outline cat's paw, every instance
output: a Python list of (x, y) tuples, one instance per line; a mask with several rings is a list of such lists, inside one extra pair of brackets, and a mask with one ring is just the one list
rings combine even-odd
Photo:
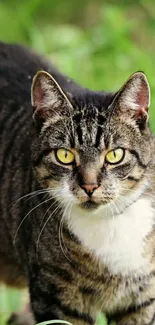
[(13, 313), (9, 319), (7, 323), (9, 325), (35, 325), (35, 323), (33, 317), (31, 313)]

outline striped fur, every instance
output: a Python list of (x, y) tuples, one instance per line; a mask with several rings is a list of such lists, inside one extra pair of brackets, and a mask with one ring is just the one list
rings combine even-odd
[[(130, 77), (118, 93), (95, 92), (84, 89), (59, 73), (48, 63), (28, 50), (19, 46), (0, 43), (0, 158), (0, 280), (11, 286), (28, 287), (30, 295), (32, 312), (37, 322), (55, 319), (65, 319), (76, 325), (94, 325), (99, 312), (102, 311), (107, 315), (109, 322), (114, 319), (118, 325), (155, 325), (155, 273), (154, 186), (155, 182), (154, 163), (155, 143), (148, 125), (149, 87), (144, 73), (137, 73)], [(56, 158), (56, 150), (61, 147), (71, 150), (75, 156), (74, 165), (63, 166)], [(115, 148), (122, 148), (125, 154), (119, 164), (115, 165), (106, 163), (106, 153)], [(32, 85), (32, 109), (30, 95), (32, 78), (39, 69), (47, 70), (37, 74)], [(96, 185), (93, 193), (88, 193), (83, 186)]]

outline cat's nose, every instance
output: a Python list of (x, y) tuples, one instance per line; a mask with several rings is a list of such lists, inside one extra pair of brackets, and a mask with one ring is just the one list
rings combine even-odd
[(89, 197), (92, 196), (93, 192), (99, 187), (98, 184), (82, 184), (81, 187), (86, 193)]

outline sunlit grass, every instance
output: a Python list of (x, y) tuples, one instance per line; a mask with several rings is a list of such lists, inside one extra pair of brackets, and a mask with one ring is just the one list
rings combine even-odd
[(5, 286), (1, 285), (0, 288), (0, 325), (6, 325), (8, 319), (11, 313), (14, 312), (18, 311), (22, 308), (23, 300), (23, 293), (24, 292), (14, 289), (7, 290)]

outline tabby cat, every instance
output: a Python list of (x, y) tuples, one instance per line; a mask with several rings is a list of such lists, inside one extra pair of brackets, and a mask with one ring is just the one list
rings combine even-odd
[(83, 88), (61, 74), (47, 62), (30, 51), (19, 46), (0, 43), (0, 144), (0, 190), (0, 280), (11, 286), (29, 287), (31, 307), (35, 322), (57, 319), (66, 320), (76, 325), (94, 325), (100, 311), (105, 313), (109, 322), (114, 319), (117, 325), (155, 325), (155, 201), (154, 197), (155, 181), (155, 141), (148, 125), (148, 111), (150, 99), (149, 85), (145, 74), (141, 72), (134, 73), (117, 93), (95, 92)]

